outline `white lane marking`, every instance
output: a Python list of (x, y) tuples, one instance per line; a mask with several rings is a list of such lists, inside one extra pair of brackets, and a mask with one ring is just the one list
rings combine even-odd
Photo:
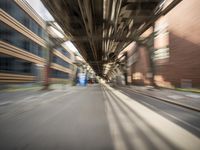
[(48, 92), (46, 92), (40, 95), (39, 97), (42, 97), (47, 95), (52, 92), (50, 91)]
[(30, 102), (40, 100), (39, 98), (41, 98), (49, 94), (51, 94), (55, 92), (56, 91), (50, 91), (46, 92), (42, 94), (38, 95), (40, 94), (36, 95), (38, 94), (26, 97), (21, 100), (16, 102), (17, 103)]
[(181, 149), (186, 149), (190, 150), (191, 149), (198, 150), (200, 146), (200, 139), (188, 131), (174, 123), (165, 118), (161, 115), (155, 112), (136, 101), (114, 89), (104, 84), (104, 86), (112, 91), (119, 99), (125, 103), (136, 113), (149, 124), (153, 128), (174, 145), (180, 148)]
[(178, 95), (170, 95), (166, 97), (174, 99), (181, 99), (185, 97)]
[(55, 100), (59, 100), (59, 98), (60, 98), (67, 95), (77, 92), (78, 91), (71, 91), (67, 92), (63, 93), (65, 94), (61, 93), (63, 95), (56, 96), (55, 98), (55, 96), (51, 99), (49, 99), (41, 101), (42, 105), (43, 104), (54, 101)]
[[(35, 106), (39, 106), (41, 103), (41, 105), (55, 100), (60, 100), (58, 99), (64, 96), (75, 92), (73, 91), (72, 91), (68, 93), (65, 93), (56, 97), (54, 95), (54, 97), (50, 99), (42, 100), (40, 98), (42, 97), (37, 97), (38, 99), (33, 99), (33, 100), (31, 99), (29, 98), (33, 98), (33, 96), (25, 97), (27, 98), (25, 99), (30, 99), (30, 100), (27, 102), (35, 101), (33, 102), (38, 102), (39, 100), (39, 103), (31, 103), (31, 105), (26, 105), (28, 106), (18, 109), (18, 108), (14, 110), (12, 110), (2, 115), (5, 117), (8, 117), (10, 115), (14, 115), (22, 111), (27, 111), (34, 108)], [(22, 100), (25, 102), (27, 101)], [(22, 103), (22, 101), (19, 102)], [(19, 103), (18, 101), (17, 103)]]
[[(51, 99), (42, 99), (40, 98), (44, 98), (46, 95), (55, 93), (59, 93), (59, 95), (63, 94), (65, 92), (61, 91), (57, 91), (56, 90), (52, 91), (46, 92), (40, 95), (33, 95), (26, 97), (21, 100), (14, 102), (12, 103), (18, 104), (22, 103), (26, 103), (39, 101), (43, 102), (41, 101), (48, 101)], [(66, 91), (64, 95), (71, 94), (75, 92), (78, 92), (76, 91)], [(55, 95), (52, 96), (55, 97)]]
[(185, 96), (193, 98), (200, 98), (200, 95), (194, 94), (186, 94)]
[(30, 96), (26, 97), (23, 99), (15, 102), (16, 104), (21, 103), (28, 102), (29, 101), (33, 101), (31, 100), (39, 97), (37, 96)]
[(23, 99), (25, 100), (29, 100), (30, 99), (37, 98), (39, 96), (29, 96)]
[(5, 102), (1, 102), (0, 105), (0, 106), (10, 104), (14, 102), (10, 101), (3, 101)]

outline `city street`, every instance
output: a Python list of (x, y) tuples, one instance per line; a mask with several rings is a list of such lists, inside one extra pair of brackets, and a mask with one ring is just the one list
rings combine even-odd
[(0, 0), (0, 150), (200, 150), (200, 44), (200, 0), (93, 0)]
[(133, 149), (138, 150), (153, 149), (151, 150), (160, 149), (198, 149), (200, 146), (200, 139), (199, 141), (200, 131), (199, 125), (200, 119), (200, 113), (166, 103), (160, 102), (152, 98), (128, 92), (125, 90), (120, 91), (112, 88), (105, 84), (95, 84), (85, 87), (70, 87), (64, 90), (14, 92), (0, 93), (0, 149), (5, 150), (9, 150), (13, 149), (18, 150), (34, 150), (38, 149), (47, 150), (61, 150), (65, 149), (70, 150), (110, 150), (114, 149), (119, 150)]
[(185, 129), (191, 132), (197, 136), (200, 137), (200, 114), (199, 112), (176, 105), (163, 101), (162, 100), (150, 97), (140, 94), (134, 92), (126, 88), (119, 88), (121, 92), (122, 92), (126, 95), (132, 98), (138, 102), (151, 109), (157, 112), (159, 112), (159, 114), (163, 116), (177, 124), (181, 126)]

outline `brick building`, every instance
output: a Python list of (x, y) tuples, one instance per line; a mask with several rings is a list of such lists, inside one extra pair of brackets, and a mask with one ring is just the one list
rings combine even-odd
[(151, 84), (151, 77), (154, 76), (154, 80), (156, 85), (163, 87), (189, 87), (200, 88), (200, 23), (200, 0), (191, 0), (189, 1), (185, 0), (180, 3), (168, 13), (157, 20), (154, 26), (154, 36), (151, 34), (153, 30), (152, 28), (147, 31), (144, 34), (148, 39), (145, 44), (135, 44), (135, 46), (128, 51), (128, 62), (132, 56), (136, 59), (132, 60), (132, 64), (129, 63), (128, 68), (128, 82), (130, 83), (142, 85), (147, 85)]

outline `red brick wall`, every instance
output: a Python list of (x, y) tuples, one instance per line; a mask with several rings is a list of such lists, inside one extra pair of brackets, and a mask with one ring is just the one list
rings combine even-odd
[(171, 11), (165, 17), (168, 23), (169, 37), (169, 44), (170, 54), (169, 61), (161, 65), (157, 65), (156, 69), (156, 73), (158, 78), (158, 82), (163, 82), (163, 84), (170, 84), (173, 86), (181, 86), (181, 80), (184, 79), (191, 80), (192, 86), (195, 87), (200, 87), (200, 0), (184, 0)]
[(134, 65), (133, 64), (132, 71), (132, 82), (133, 84), (142, 85), (149, 84), (150, 82), (146, 76), (149, 71), (149, 64), (147, 50), (146, 48), (142, 46), (138, 46), (137, 49), (138, 54), (138, 58)]
[[(165, 59), (160, 59), (155, 61), (155, 74), (156, 72), (155, 79), (156, 83), (160, 86), (169, 87), (181, 87), (181, 81), (184, 79), (191, 81), (192, 87), (200, 88), (200, 0), (184, 0), (180, 3), (165, 16), (155, 23), (163, 22), (161, 23), (166, 22), (168, 34), (155, 38), (155, 49), (159, 49), (165, 47), (169, 47), (169, 58)], [(147, 78), (146, 79), (146, 74), (149, 70), (149, 63), (146, 49), (141, 47), (138, 50), (139, 54), (139, 58), (137, 62), (133, 65), (129, 72), (129, 75), (132, 74), (132, 80), (133, 84), (148, 84), (149, 82)]]

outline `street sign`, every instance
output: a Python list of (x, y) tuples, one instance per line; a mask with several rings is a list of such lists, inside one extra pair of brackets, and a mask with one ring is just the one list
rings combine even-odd
[(84, 86), (86, 86), (87, 80), (86, 73), (79, 73), (79, 85)]

